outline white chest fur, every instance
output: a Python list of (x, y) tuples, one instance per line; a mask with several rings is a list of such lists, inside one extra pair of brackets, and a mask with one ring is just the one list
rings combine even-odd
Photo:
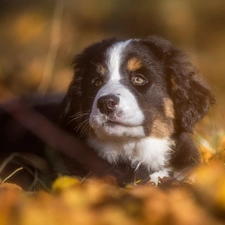
[(171, 152), (171, 142), (168, 138), (161, 139), (149, 137), (139, 139), (127, 141), (112, 142), (114, 141), (101, 142), (92, 140), (89, 140), (89, 144), (98, 152), (101, 157), (105, 159), (111, 163), (116, 163), (120, 159), (124, 159), (124, 161), (129, 160), (134, 168), (136, 168), (142, 164), (148, 168), (150, 173), (160, 172), (164, 171), (168, 171), (167, 167)]

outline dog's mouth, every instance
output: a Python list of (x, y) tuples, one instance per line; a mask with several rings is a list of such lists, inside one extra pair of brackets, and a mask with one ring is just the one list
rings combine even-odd
[(145, 135), (144, 128), (143, 130), (143, 125), (134, 124), (126, 123), (125, 122), (111, 119), (107, 119), (103, 123), (95, 124), (98, 126), (92, 126), (92, 129), (99, 139), (106, 140), (110, 137), (110, 139), (111, 141), (114, 137), (115, 139), (116, 140), (124, 140), (124, 137), (137, 138), (144, 137)]
[(102, 126), (116, 127), (116, 126), (127, 127), (127, 128), (132, 127), (136, 127), (137, 125), (126, 124), (122, 122), (113, 120), (108, 120), (102, 124), (104, 125)]
[(115, 140), (124, 140), (125, 136), (127, 138), (137, 138), (144, 137), (145, 135), (144, 125), (143, 124), (144, 120), (139, 118), (136, 114), (133, 115), (129, 110), (129, 112), (125, 112), (121, 110), (118, 110), (113, 113), (111, 113), (107, 115), (100, 113), (92, 113), (89, 120), (89, 124), (93, 132), (94, 136), (96, 136), (100, 139), (106, 141), (104, 140), (108, 140), (110, 137), (110, 140), (114, 139)]

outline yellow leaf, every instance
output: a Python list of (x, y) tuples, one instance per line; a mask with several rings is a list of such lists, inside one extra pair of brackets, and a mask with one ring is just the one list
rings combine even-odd
[(80, 185), (80, 180), (78, 178), (67, 176), (62, 176), (55, 180), (55, 181), (52, 186), (52, 190), (55, 192), (59, 192), (64, 190), (75, 186)]

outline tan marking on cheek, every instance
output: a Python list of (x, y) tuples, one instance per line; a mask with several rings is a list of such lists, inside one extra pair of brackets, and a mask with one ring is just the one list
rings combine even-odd
[(172, 100), (168, 98), (164, 98), (166, 99), (163, 99), (164, 107), (165, 116), (170, 119), (174, 119), (174, 108)]
[(165, 138), (170, 136), (174, 132), (174, 128), (173, 123), (171, 120), (165, 121), (164, 121), (160, 119), (156, 119), (153, 123), (153, 124), (150, 135), (152, 137), (161, 138)]
[(127, 66), (128, 70), (131, 71), (135, 71), (141, 68), (142, 66), (142, 65), (141, 61), (137, 58), (133, 57), (135, 58), (132, 58), (128, 61)]

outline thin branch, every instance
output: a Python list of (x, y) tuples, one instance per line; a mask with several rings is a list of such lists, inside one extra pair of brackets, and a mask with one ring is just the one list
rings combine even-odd
[(95, 152), (86, 145), (83, 144), (79, 139), (72, 135), (65, 132), (56, 126), (42, 115), (37, 112), (31, 108), (24, 102), (20, 98), (16, 97), (14, 99), (5, 103), (1, 105), (2, 109), (9, 113), (10, 115), (25, 127), (47, 144), (55, 150), (60, 152), (65, 155), (71, 158), (77, 163), (87, 172), (92, 172), (92, 174), (100, 177), (108, 175), (114, 175), (117, 179), (118, 183), (122, 184), (127, 174), (123, 167), (119, 168), (118, 166), (115, 170), (112, 170), (112, 165), (105, 160), (99, 157), (96, 152)]
[(14, 153), (12, 154), (7, 158), (4, 160), (0, 167), (0, 174), (8, 164), (12, 161), (14, 157), (15, 157), (20, 155), (18, 153)]
[(2, 181), (2, 185), (4, 183), (9, 179), (15, 174), (20, 171), (23, 170), (23, 167), (21, 167), (17, 169), (8, 176)]
[(50, 42), (49, 50), (48, 52), (46, 61), (43, 74), (42, 79), (38, 88), (38, 91), (43, 92), (41, 93), (46, 92), (50, 85), (53, 73), (55, 63), (60, 43), (60, 39), (62, 19), (63, 16), (64, 2), (63, 0), (57, 0), (54, 12), (53, 18), (51, 35)]

